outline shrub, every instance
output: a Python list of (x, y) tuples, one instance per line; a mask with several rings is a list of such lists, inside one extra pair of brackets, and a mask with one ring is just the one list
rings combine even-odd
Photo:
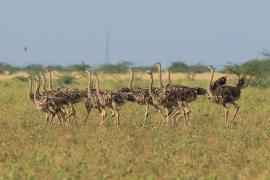
[(191, 68), (183, 62), (179, 61), (176, 61), (172, 63), (169, 67), (170, 71), (175, 72), (190, 72), (191, 70)]
[(62, 86), (64, 84), (72, 84), (74, 81), (74, 77), (70, 76), (63, 76), (56, 81)]
[(131, 65), (132, 67), (133, 63), (128, 61), (124, 61), (116, 64), (103, 64), (98, 67), (97, 70), (105, 73), (122, 73), (127, 72), (127, 70)]

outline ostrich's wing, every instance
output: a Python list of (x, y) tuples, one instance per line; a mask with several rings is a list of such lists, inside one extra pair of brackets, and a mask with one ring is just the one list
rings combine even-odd
[(215, 88), (225, 85), (227, 81), (227, 76), (224, 76), (220, 78), (215, 81), (213, 85), (213, 89), (217, 89)]
[(222, 100), (224, 103), (228, 103), (232, 102), (236, 100), (240, 97), (240, 93), (241, 93), (239, 89), (235, 87), (229, 86), (221, 86), (216, 89), (216, 94), (222, 98)]

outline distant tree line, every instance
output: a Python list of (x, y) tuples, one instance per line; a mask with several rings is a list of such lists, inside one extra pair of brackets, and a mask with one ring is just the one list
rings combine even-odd
[[(92, 67), (92, 66), (83, 62), (79, 64), (75, 64), (66, 66), (60, 65), (52, 65), (46, 66), (39, 64), (31, 64), (24, 67), (19, 67), (13, 66), (7, 63), (0, 62), (0, 73), (6, 73), (4, 72), (13, 73), (19, 71), (26, 71), (32, 74), (40, 71), (44, 68), (48, 68), (53, 71), (72, 72), (76, 71), (80, 72), (89, 69), (91, 69), (105, 73), (117, 74), (118, 73), (126, 73), (128, 68), (132, 66), (135, 71), (141, 72), (145, 72), (147, 70), (157, 71), (156, 67), (152, 66), (135, 66), (132, 62), (128, 61), (124, 61), (114, 64), (102, 64), (96, 67)], [(253, 59), (241, 64), (229, 64), (225, 65), (221, 72), (228, 73), (233, 73), (237, 75), (248, 75), (250, 78), (250, 85), (261, 87), (270, 87), (270, 52), (262, 52), (263, 57), (258, 59)], [(201, 64), (189, 65), (181, 61), (175, 61), (168, 67), (171, 72), (181, 72), (190, 74), (194, 75), (196, 73), (210, 72), (206, 65)]]
[[(102, 64), (96, 67), (92, 67), (92, 66), (83, 62), (79, 64), (75, 64), (66, 66), (58, 65), (52, 65), (46, 66), (39, 64), (30, 64), (24, 67), (19, 67), (13, 66), (7, 63), (2, 62), (2, 64), (0, 61), (0, 73), (9, 72), (9, 73), (13, 73), (17, 71), (26, 71), (30, 73), (35, 73), (40, 71), (45, 68), (47, 68), (53, 71), (83, 71), (87, 69), (92, 69), (106, 73), (116, 73), (114, 74), (127, 72), (127, 68), (133, 67), (135, 71), (139, 71), (144, 72), (147, 70), (157, 71), (157, 69), (153, 66), (135, 66), (133, 62), (127, 61), (123, 61), (115, 64)], [(205, 66), (201, 64), (192, 65), (188, 65), (181, 61), (176, 61), (171, 63), (171, 64), (168, 68), (173, 72), (182, 72), (187, 73), (189, 72), (200, 73), (208, 71), (207, 66)]]

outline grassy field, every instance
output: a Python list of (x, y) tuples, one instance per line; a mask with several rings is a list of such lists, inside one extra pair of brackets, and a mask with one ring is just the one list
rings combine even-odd
[[(52, 126), (42, 127), (44, 114), (36, 110), (26, 98), (28, 82), (14, 79), (10, 80), (0, 81), (0, 175), (1, 179), (9, 178), (14, 179), (91, 179), (151, 179), (231, 179), (270, 178), (270, 89), (257, 89), (249, 87), (243, 90), (242, 97), (238, 102), (241, 108), (237, 117), (237, 125), (234, 129), (231, 124), (227, 129), (223, 124), (223, 108), (208, 102), (207, 97), (201, 97), (191, 105), (193, 111), (191, 115), (191, 134), (184, 127), (183, 120), (176, 126), (163, 125), (159, 114), (153, 110), (146, 127), (142, 129), (143, 113), (143, 108), (135, 104), (127, 103), (120, 111), (121, 126), (116, 128), (113, 119), (105, 128), (99, 125), (97, 113), (94, 109), (86, 126), (81, 125), (85, 114), (84, 103), (76, 105), (77, 112), (80, 125), (69, 128), (63, 128), (57, 125), (57, 120)], [(101, 87), (116, 89), (126, 85), (128, 80), (112, 81), (107, 80), (101, 82)], [(198, 86), (206, 87), (207, 81), (184, 81), (183, 83), (192, 86)], [(86, 80), (82, 80), (70, 86), (82, 88), (86, 86)], [(146, 81), (134, 84), (146, 85)], [(230, 120), (232, 116), (233, 107), (231, 107)]]

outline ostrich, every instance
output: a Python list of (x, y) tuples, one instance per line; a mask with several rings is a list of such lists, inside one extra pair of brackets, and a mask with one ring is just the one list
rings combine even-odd
[(211, 74), (208, 86), (208, 97), (209, 101), (223, 106), (225, 115), (224, 121), (226, 126), (228, 125), (228, 111), (227, 104), (231, 104), (234, 106), (235, 110), (232, 121), (233, 121), (235, 125), (235, 118), (240, 107), (239, 105), (235, 103), (240, 97), (241, 93), (241, 90), (246, 87), (247, 87), (247, 80), (245, 76), (240, 77), (236, 86), (235, 87), (226, 85), (226, 76), (219, 79), (213, 83), (214, 71), (213, 66), (209, 64), (208, 68), (210, 69), (211, 73)]
[(126, 71), (130, 72), (130, 80), (128, 86), (129, 87), (124, 87), (116, 91), (116, 93), (121, 94), (122, 97), (125, 101), (134, 102), (136, 101), (136, 99), (133, 94), (132, 92), (133, 92), (132, 82), (134, 77), (134, 73), (131, 69), (131, 68)]
[(143, 125), (144, 126), (147, 120), (149, 113), (150, 113), (149, 109), (149, 105), (151, 105), (157, 109), (159, 110), (161, 109), (154, 104), (153, 103), (152, 98), (151, 98), (149, 93), (148, 88), (140, 88), (133, 89), (134, 72), (132, 68), (128, 69), (128, 70), (130, 74), (130, 79), (129, 83), (128, 88), (130, 91), (130, 93), (133, 98), (128, 98), (133, 100), (130, 101), (135, 102), (140, 105), (144, 105), (145, 107), (145, 113)]
[[(96, 87), (96, 91), (101, 107), (101, 114), (102, 120), (101, 125), (103, 125), (106, 121), (115, 116), (117, 121), (117, 126), (121, 125), (120, 124), (119, 117), (119, 112), (118, 107), (123, 105), (125, 104), (125, 100), (122, 94), (120, 93), (116, 93), (110, 90), (106, 90), (104, 89), (100, 90), (98, 75), (96, 72), (93, 72), (93, 76), (95, 77)], [(105, 120), (106, 114), (105, 107), (108, 107), (113, 110), (111, 116), (106, 119)]]
[[(165, 88), (169, 90), (172, 89), (177, 92), (178, 95), (176, 96), (178, 97), (180, 102), (182, 102), (182, 105), (185, 111), (185, 114), (177, 118), (178, 119), (186, 115), (187, 122), (189, 123), (189, 116), (191, 112), (191, 110), (189, 107), (189, 103), (190, 103), (196, 100), (198, 95), (204, 95), (208, 92), (203, 88), (197, 87), (190, 87), (178, 84), (174, 84), (172, 83), (169, 69), (166, 69), (168, 78), (168, 83)], [(179, 115), (180, 113), (176, 108), (175, 111), (172, 113), (174, 117), (175, 116)], [(157, 63), (158, 68), (158, 72), (161, 73), (161, 64), (159, 63)], [(159, 84), (162, 84), (162, 82), (159, 82)], [(158, 80), (161, 81), (161, 78)], [(158, 76), (161, 77), (161, 75)]]
[(186, 123), (186, 114), (183, 108), (183, 104), (179, 99), (178, 95), (180, 94), (178, 92), (173, 89), (171, 89), (159, 88), (154, 91), (153, 90), (153, 76), (152, 71), (147, 71), (147, 75), (148, 74), (150, 79), (150, 83), (148, 89), (151, 99), (152, 97), (153, 104), (154, 104), (159, 107), (164, 107), (165, 110), (167, 123), (169, 123), (169, 121), (170, 117), (175, 110), (176, 109), (180, 109), (182, 110), (184, 114), (185, 121)]
[[(53, 90), (52, 87), (51, 76), (51, 72), (47, 69), (43, 69), (41, 72), (41, 73), (43, 80), (43, 90), (41, 94), (43, 95), (52, 96), (59, 98), (63, 99), (62, 100), (61, 103), (62, 101), (62, 106), (65, 108), (67, 108), (67, 112), (65, 111), (64, 110), (65, 114), (66, 115), (69, 111), (70, 113), (72, 108), (69, 105), (68, 98), (65, 94), (57, 90)], [(51, 90), (47, 91), (46, 87), (47, 83), (46, 75), (45, 77), (44, 71), (47, 72), (49, 72), (49, 89)], [(70, 122), (70, 117), (68, 117), (68, 118)], [(75, 122), (76, 124), (76, 119)]]
[[(78, 103), (82, 101), (86, 98), (87, 98), (87, 90), (82, 90), (75, 88), (57, 88), (56, 91), (58, 91), (57, 95), (55, 96), (59, 96), (65, 98), (68, 103), (69, 108), (67, 109), (70, 109), (70, 113), (67, 115), (67, 119), (68, 118), (73, 115), (75, 118), (75, 124), (76, 122), (76, 111), (74, 107), (74, 104)], [(54, 90), (52, 84), (52, 79), (51, 72), (47, 69), (45, 69), (43, 70), (49, 73), (49, 88), (52, 92)]]
[(88, 71), (84, 71), (87, 73), (88, 77), (88, 88), (87, 86), (88, 94), (87, 92), (88, 96), (88, 97), (85, 102), (85, 108), (87, 112), (87, 114), (84, 121), (84, 124), (86, 124), (87, 120), (88, 119), (92, 108), (98, 109), (100, 114), (102, 113), (102, 110), (101, 105), (99, 101), (99, 99), (97, 95), (96, 90), (92, 88), (92, 73)]
[[(65, 118), (64, 113), (62, 110), (62, 100), (61, 98), (48, 95), (40, 95), (40, 91), (39, 93), (40, 87), (40, 77), (41, 76), (37, 75), (36, 84), (36, 89), (34, 95), (34, 101), (33, 101), (36, 106), (37, 109), (46, 113), (46, 117), (44, 122), (44, 126), (46, 124), (49, 119), (49, 122), (50, 124), (53, 119), (56, 114), (57, 115), (60, 123), (62, 124), (61, 118), (63, 118), (65, 122)], [(50, 116), (52, 117), (49, 117)]]

